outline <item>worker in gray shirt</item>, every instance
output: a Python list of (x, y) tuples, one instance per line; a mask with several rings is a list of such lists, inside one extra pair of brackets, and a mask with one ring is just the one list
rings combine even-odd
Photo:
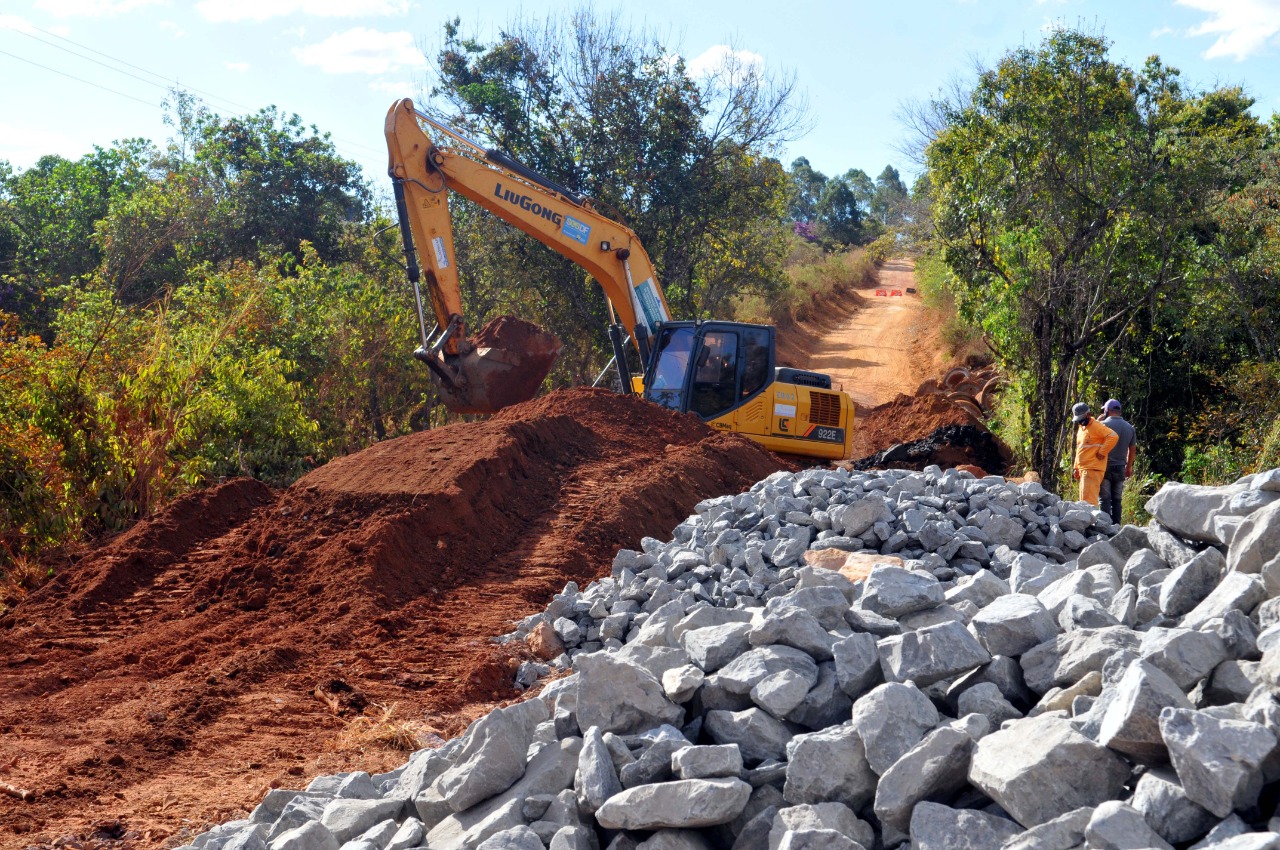
[(1136, 432), (1132, 425), (1122, 418), (1121, 403), (1116, 399), (1109, 399), (1104, 406), (1102, 423), (1116, 433), (1119, 438), (1115, 446), (1109, 453), (1107, 466), (1099, 491), (1101, 510), (1109, 514), (1113, 522), (1119, 524), (1121, 520), (1121, 502), (1126, 479), (1132, 476), (1136, 450)]

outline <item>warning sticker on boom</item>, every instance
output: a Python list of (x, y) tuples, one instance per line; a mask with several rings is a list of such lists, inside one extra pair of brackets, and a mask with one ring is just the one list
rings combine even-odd
[(658, 323), (668, 321), (670, 317), (668, 316), (658, 295), (657, 290), (651, 277), (633, 287), (642, 311), (644, 319), (651, 333), (655, 332)]
[(437, 268), (444, 269), (449, 267), (449, 260), (444, 245), (444, 241), (442, 237), (437, 236), (431, 240), (436, 260)]

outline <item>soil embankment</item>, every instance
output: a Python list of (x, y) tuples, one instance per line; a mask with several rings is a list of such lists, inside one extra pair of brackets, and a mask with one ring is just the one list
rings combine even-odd
[(507, 410), (487, 421), (455, 425), (382, 443), (316, 470), (280, 494), (246, 478), (189, 496), (89, 554), (4, 617), (0, 628), (0, 782), (35, 793), (29, 802), (0, 796), (0, 849), (47, 843), (65, 835), (125, 838), (128, 846), (160, 847), (248, 810), (269, 787), (302, 787), (317, 773), (356, 769), (381, 770), (402, 762), (404, 755), (378, 746), (362, 752), (351, 724), (360, 715), (375, 721), (389, 711), (422, 734), (449, 737), (496, 702), (516, 697), (511, 684), (516, 660), (489, 640), (542, 607), (570, 580), (584, 582), (605, 573), (616, 550), (671, 531), (703, 497), (739, 492), (782, 466), (780, 460), (744, 438), (714, 432), (696, 419), (606, 391), (581, 389), (559, 392)]

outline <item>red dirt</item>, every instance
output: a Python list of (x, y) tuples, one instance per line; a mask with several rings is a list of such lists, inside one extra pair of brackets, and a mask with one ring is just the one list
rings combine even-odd
[(509, 683), (517, 660), (489, 640), (544, 605), (569, 580), (584, 582), (605, 573), (617, 548), (636, 547), (644, 535), (666, 536), (702, 497), (738, 492), (783, 466), (780, 460), (744, 438), (714, 432), (692, 416), (673, 414), (633, 397), (583, 389), (563, 391), (509, 409), (486, 421), (458, 424), (389, 441), (321, 467), (279, 494), (247, 478), (193, 494), (83, 557), (0, 620), (0, 782), (36, 792), (30, 803), (0, 795), (0, 848), (46, 844), (63, 835), (127, 838), (127, 847), (175, 846), (207, 826), (251, 809), (269, 787), (303, 787), (315, 773), (355, 769), (384, 770), (403, 761), (403, 754), (352, 737), (349, 725), (364, 706), (375, 721), (388, 706), (420, 731), (449, 736), (496, 703), (516, 696)]
[(865, 457), (899, 443), (909, 442), (926, 437), (938, 428), (948, 425), (979, 425), (972, 415), (938, 395), (930, 394), (915, 396), (902, 394), (887, 403), (863, 412), (859, 418), (851, 454), (853, 458)]

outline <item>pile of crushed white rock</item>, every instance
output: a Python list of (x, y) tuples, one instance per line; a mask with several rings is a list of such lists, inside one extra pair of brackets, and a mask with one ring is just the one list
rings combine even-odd
[(440, 748), (423, 750), (390, 774), (322, 776), (304, 791), (272, 790), (248, 820), (225, 824), (194, 839), (201, 850), (474, 850), (704, 850), (826, 850), (1036, 848), (1280, 848), (1280, 703), (1280, 469), (1248, 477), (1228, 487), (1165, 486), (1146, 506), (1155, 518), (1147, 527), (1116, 527), (1090, 506), (1063, 500), (1039, 487), (933, 468), (923, 471), (777, 473), (741, 495), (708, 500), (664, 543), (650, 539), (616, 557), (612, 574), (581, 591), (572, 585), (506, 640), (524, 639), (549, 662), (520, 670), (527, 684), (558, 666), (573, 673), (547, 682), (536, 697), (492, 712)]

